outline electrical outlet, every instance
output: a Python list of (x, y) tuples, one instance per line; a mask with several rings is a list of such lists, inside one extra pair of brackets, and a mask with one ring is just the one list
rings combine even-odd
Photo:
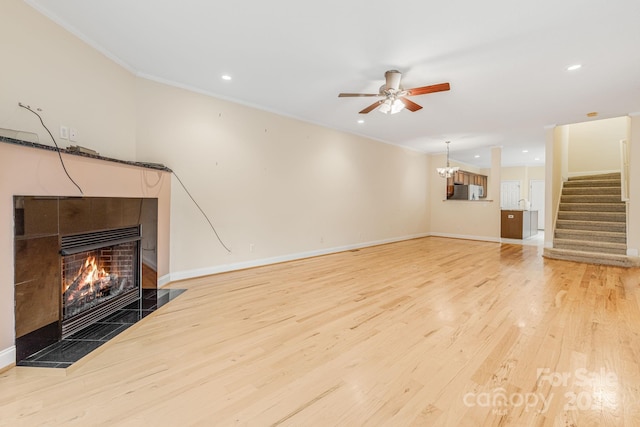
[(61, 125), (60, 124), (60, 128), (59, 137), (62, 139), (68, 139), (69, 137), (69, 130), (67, 126)]
[(75, 142), (78, 140), (78, 132), (76, 129), (72, 128), (70, 128), (69, 131), (69, 140)]

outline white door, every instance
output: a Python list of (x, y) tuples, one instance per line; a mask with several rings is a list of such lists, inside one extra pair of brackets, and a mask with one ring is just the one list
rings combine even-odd
[(520, 181), (514, 180), (506, 180), (501, 182), (500, 205), (501, 209), (520, 209), (519, 199), (520, 201)]
[(530, 180), (530, 193), (529, 191), (531, 206), (531, 210), (538, 210), (538, 229), (544, 230), (545, 204), (545, 184), (544, 180)]

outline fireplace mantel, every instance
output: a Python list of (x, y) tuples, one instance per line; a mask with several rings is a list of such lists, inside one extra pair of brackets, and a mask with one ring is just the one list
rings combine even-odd
[[(84, 152), (75, 151), (63, 148), (58, 149), (62, 153), (77, 156), (118, 163), (150, 169), (159, 170), (167, 172), (172, 172), (172, 170), (163, 164), (157, 163), (142, 162), (122, 160), (93, 154)], [(5, 143), (18, 145), (26, 147), (57, 152), (58, 148), (49, 145), (12, 138), (0, 135), (0, 142)]]

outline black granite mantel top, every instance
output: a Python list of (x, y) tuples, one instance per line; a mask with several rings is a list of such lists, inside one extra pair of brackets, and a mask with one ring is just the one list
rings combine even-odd
[[(122, 164), (150, 169), (159, 170), (167, 172), (172, 172), (172, 170), (163, 164), (120, 160), (89, 153), (67, 150), (69, 149), (59, 148), (60, 153), (85, 157)], [(32, 142), (16, 139), (0, 135), (0, 142), (7, 143), (56, 152), (58, 148), (48, 145)]]

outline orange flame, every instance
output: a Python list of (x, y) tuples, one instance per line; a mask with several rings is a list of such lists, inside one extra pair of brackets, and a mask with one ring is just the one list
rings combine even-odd
[[(100, 279), (108, 277), (108, 274), (104, 268), (100, 269), (98, 267), (96, 257), (90, 256), (85, 261), (83, 265), (79, 270), (75, 277), (69, 282), (65, 286), (64, 292), (66, 292), (72, 283), (76, 282), (76, 280), (81, 279), (74, 294), (82, 294), (84, 289), (88, 286), (90, 291), (93, 292), (93, 286), (95, 282), (100, 280)], [(74, 300), (76, 295), (69, 295), (67, 300)]]

